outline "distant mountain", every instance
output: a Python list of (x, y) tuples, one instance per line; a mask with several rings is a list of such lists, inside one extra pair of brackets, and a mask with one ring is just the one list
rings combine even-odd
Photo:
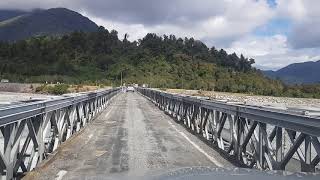
[(76, 12), (63, 8), (52, 8), (54, 9), (42, 10), (36, 10), (31, 12), (9, 11), (6, 12), (2, 10), (0, 14), (2, 14), (1, 19), (5, 19), (0, 22), (0, 40), (11, 41), (23, 39), (28, 38), (33, 36), (50, 35), (62, 35), (70, 32), (77, 31), (91, 32), (97, 30), (98, 26), (93, 22), (87, 18)]
[(276, 71), (264, 71), (264, 74), (269, 77), (272, 78), (276, 79), (280, 79), (286, 83), (291, 84), (305, 84), (320, 83), (320, 60), (315, 62), (311, 61), (308, 62), (298, 63), (291, 64), (283, 68)]
[(0, 22), (6, 20), (22, 15), (28, 13), (28, 12), (17, 10), (0, 10)]

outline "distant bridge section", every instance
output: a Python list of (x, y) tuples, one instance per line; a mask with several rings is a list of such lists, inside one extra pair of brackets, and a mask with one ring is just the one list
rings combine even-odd
[(32, 170), (37, 164), (41, 162), (56, 149), (61, 143), (65, 141), (78, 131), (94, 118), (107, 106), (109, 101), (120, 89), (116, 88), (116, 89), (105, 90), (78, 94), (73, 96), (66, 96), (58, 99), (29, 103), (22, 105), (13, 105), (0, 108), (0, 148), (0, 173), (7, 179), (11, 179), (15, 177), (19, 177), (22, 173)]
[(288, 169), (290, 166), (306, 172), (314, 172), (319, 165), (320, 157), (320, 145), (319, 141), (320, 133), (320, 121), (319, 117), (313, 117), (280, 110), (249, 106), (233, 104), (210, 100), (204, 97), (185, 96), (183, 95), (166, 93), (161, 91), (145, 88), (138, 88), (137, 90), (152, 101), (161, 109), (166, 112), (190, 131), (201, 138), (209, 144), (220, 150), (226, 155), (246, 167), (255, 167), (259, 169), (280, 170)]

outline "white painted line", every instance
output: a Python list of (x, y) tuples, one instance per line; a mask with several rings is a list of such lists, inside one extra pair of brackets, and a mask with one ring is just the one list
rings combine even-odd
[(204, 155), (212, 162), (219, 167), (225, 167), (213, 157), (206, 153), (203, 149), (188, 138), (184, 133), (179, 130), (169, 121), (168, 121), (169, 123), (173, 128), (174, 129), (181, 135), (191, 144), (200, 152)]
[(106, 113), (105, 118), (107, 118), (111, 112), (113, 108), (112, 106), (111, 108), (107, 110), (110, 110)]
[(68, 172), (64, 170), (60, 170), (57, 174), (57, 178), (56, 176), (55, 180), (62, 180), (63, 176), (65, 176), (67, 173)]
[[(105, 118), (107, 118), (112, 111), (114, 107), (115, 106), (109, 106), (110, 108), (107, 107), (106, 109), (103, 109), (109, 111), (105, 114)], [(108, 103), (110, 103), (110, 100), (115, 98), (115, 97), (119, 95), (117, 94), (114, 96), (109, 100), (108, 99)]]
[(87, 137), (89, 138), (84, 142), (85, 144), (89, 143), (89, 142), (93, 136), (93, 134), (91, 134)]

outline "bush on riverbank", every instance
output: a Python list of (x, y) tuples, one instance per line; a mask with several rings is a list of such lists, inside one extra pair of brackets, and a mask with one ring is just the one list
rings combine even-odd
[(56, 85), (43, 85), (36, 88), (36, 92), (39, 93), (44, 93), (56, 95), (60, 95), (64, 94), (69, 93), (69, 89), (68, 91), (69, 85), (65, 84), (58, 84)]

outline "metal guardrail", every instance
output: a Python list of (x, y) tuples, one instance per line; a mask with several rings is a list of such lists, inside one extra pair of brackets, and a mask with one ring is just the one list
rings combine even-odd
[(41, 162), (61, 144), (82, 128), (96, 116), (100, 112), (106, 107), (111, 97), (118, 93), (120, 88), (93, 92), (91, 92), (78, 94), (74, 96), (63, 97), (56, 99), (10, 106), (4, 107), (0, 109), (0, 172), (2, 176), (7, 179), (12, 179), (20, 176), (25, 172), (32, 170), (37, 164)]
[(136, 88), (140, 93), (147, 97), (163, 110), (173, 117), (176, 121), (182, 124), (193, 133), (199, 136), (205, 141), (220, 149), (225, 154), (246, 167), (255, 167), (260, 169), (281, 170), (287, 169), (288, 165), (299, 166), (301, 171), (310, 172), (314, 172), (320, 160), (320, 145), (319, 141), (320, 133), (320, 119), (308, 116), (295, 114), (283, 111), (242, 105), (231, 104), (200, 98), (167, 93), (147, 88)]

